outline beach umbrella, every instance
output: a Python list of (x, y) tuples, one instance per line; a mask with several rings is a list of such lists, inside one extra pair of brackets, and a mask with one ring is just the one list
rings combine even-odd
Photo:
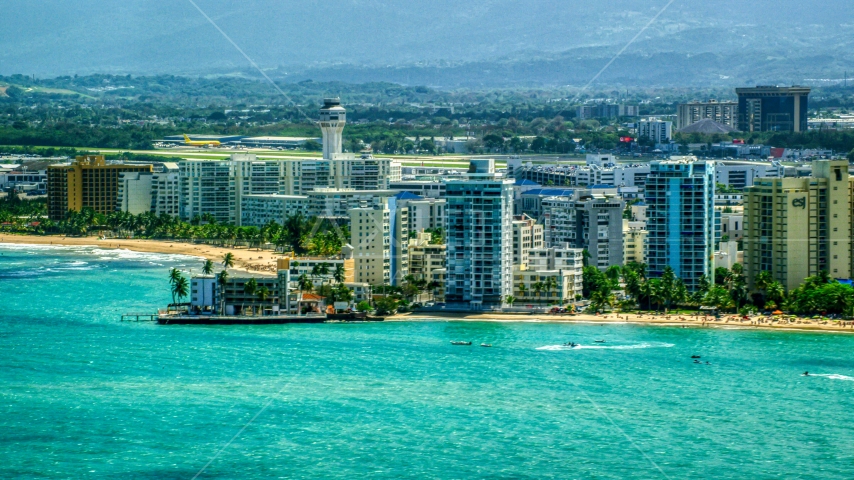
[(779, 310), (776, 310), (771, 313), (774, 315), (782, 315), (783, 313), (783, 312)]

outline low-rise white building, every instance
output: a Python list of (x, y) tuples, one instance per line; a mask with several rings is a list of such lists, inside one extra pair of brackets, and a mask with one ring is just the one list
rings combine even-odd
[(730, 270), (736, 263), (743, 264), (743, 256), (744, 252), (738, 250), (738, 242), (734, 241), (730, 241), (728, 242), (720, 242), (718, 250), (714, 254), (715, 267), (723, 267)]
[(565, 304), (575, 301), (576, 296), (581, 295), (583, 284), (583, 250), (565, 246), (546, 248), (532, 249), (529, 253), (529, 263), (526, 268), (520, 265), (514, 267), (513, 291), (517, 304)]

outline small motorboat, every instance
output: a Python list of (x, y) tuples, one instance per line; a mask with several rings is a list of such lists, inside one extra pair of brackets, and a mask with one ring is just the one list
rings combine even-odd
[(463, 341), (451, 341), (450, 343), (453, 345), (469, 346), (472, 345), (472, 342), (470, 341), (467, 342)]
[(479, 345), (482, 347), (492, 347), (492, 345), (490, 344), (483, 343)]
[(702, 357), (698, 355), (697, 355), (692, 355), (691, 358), (694, 359), (698, 359)]
[(599, 340), (594, 340), (595, 343), (605, 343), (605, 340), (603, 339)]

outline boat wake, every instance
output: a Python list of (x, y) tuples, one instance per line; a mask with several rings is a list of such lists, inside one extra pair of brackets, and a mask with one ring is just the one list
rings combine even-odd
[(854, 377), (838, 374), (814, 374), (810, 373), (809, 377), (810, 376), (822, 377), (830, 379), (835, 380), (854, 381)]
[(626, 345), (578, 345), (574, 347), (563, 345), (549, 345), (536, 348), (536, 350), (549, 351), (580, 350), (628, 350), (652, 348), (667, 348), (674, 347), (674, 344), (664, 343), (640, 343), (642, 344)]

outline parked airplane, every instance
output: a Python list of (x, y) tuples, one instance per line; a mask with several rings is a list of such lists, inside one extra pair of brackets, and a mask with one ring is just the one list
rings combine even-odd
[(185, 141), (184, 144), (191, 146), (221, 146), (220, 142), (216, 140), (196, 141), (190, 139), (189, 135), (184, 134)]

